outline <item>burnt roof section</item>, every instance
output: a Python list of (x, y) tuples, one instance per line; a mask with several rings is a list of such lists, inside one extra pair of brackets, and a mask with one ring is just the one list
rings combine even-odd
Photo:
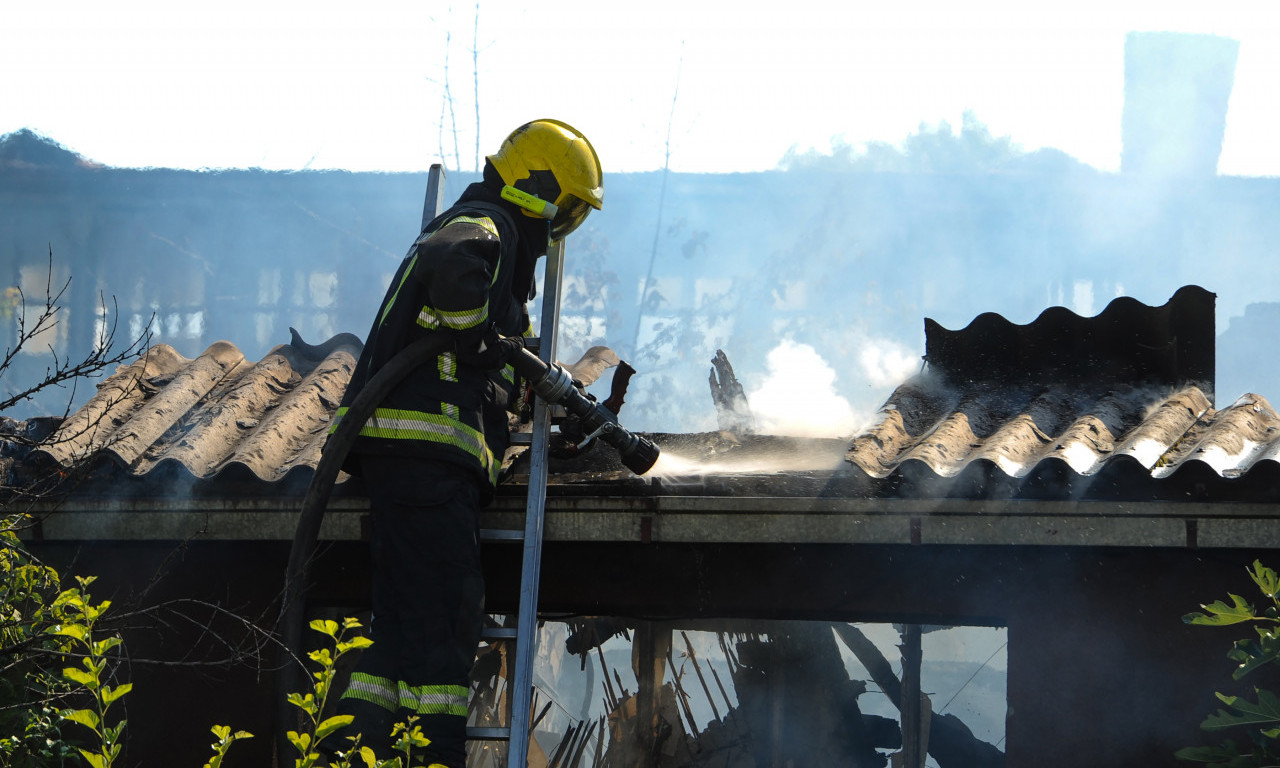
[(912, 497), (1228, 501), (1280, 501), (1280, 416), (1264, 397), (1248, 393), (1223, 410), (1214, 409), (1205, 394), (1192, 384), (1181, 388), (1129, 387), (1103, 391), (1063, 385), (990, 388), (975, 383), (956, 388), (933, 373), (925, 373), (900, 386), (882, 409), (880, 422), (853, 439), (845, 458), (860, 472), (879, 481), (878, 495)]
[(1247, 394), (1222, 410), (1213, 408), (1213, 294), (1193, 285), (1180, 289), (1165, 306), (1149, 307), (1127, 298), (1114, 300), (1099, 316), (1086, 319), (1059, 307), (1048, 310), (1029, 326), (1017, 326), (997, 315), (982, 315), (962, 331), (950, 332), (927, 320), (929, 369), (901, 385), (881, 409), (879, 422), (853, 439), (845, 458), (859, 471), (879, 482), (876, 494), (917, 497), (1255, 501), (1280, 500), (1280, 415), (1259, 395)]
[[(5, 440), (6, 426), (0, 422), (0, 460), (11, 442), (15, 460), (37, 462), (59, 469), (89, 470), (87, 480), (78, 487), (79, 493), (144, 496), (183, 493), (206, 496), (301, 493), (310, 481), (328, 435), (328, 429), (364, 345), (353, 334), (340, 334), (318, 345), (308, 344), (293, 329), (290, 343), (277, 346), (255, 363), (228, 341), (217, 341), (191, 360), (160, 343), (130, 365), (123, 366), (98, 386), (96, 395), (60, 425), (33, 450), (20, 450), (28, 441)], [(596, 345), (567, 369), (575, 379), (588, 386), (619, 361), (613, 350)], [(15, 422), (7, 429), (12, 432), (26, 425)], [(345, 473), (338, 480), (345, 487)]]
[[(1246, 395), (1222, 410), (1214, 409), (1210, 394), (1194, 380), (1167, 385), (1147, 375), (1137, 382), (1073, 376), (1060, 381), (1052, 364), (1017, 377), (994, 385), (989, 377), (965, 376), (936, 364), (901, 385), (882, 408), (879, 421), (850, 442), (728, 433), (650, 436), (664, 449), (658, 468), (642, 479), (621, 468), (613, 451), (597, 449), (551, 465), (560, 494), (880, 498), (1225, 501), (1280, 501), (1280, 415), (1259, 395)], [(103, 383), (94, 399), (70, 417), (37, 455), (64, 468), (87, 462), (94, 473), (82, 494), (167, 495), (175, 486), (192, 495), (225, 496), (300, 493), (309, 481), (335, 411), (362, 347), (358, 338), (345, 333), (316, 346), (295, 338), (254, 363), (228, 342), (217, 342), (191, 360), (160, 344)], [(1185, 303), (1193, 318), (1213, 303), (1211, 293), (1183, 288), (1165, 307), (1143, 308), (1117, 300), (1096, 318), (1063, 321), (1051, 310), (1040, 317), (1050, 328), (1003, 326), (1039, 349), (1077, 323), (1091, 324), (1094, 337), (1131, 319), (1145, 328), (1131, 339), (1169, 339), (1166, 349), (1180, 349), (1177, 333), (1160, 334), (1160, 322), (1182, 328)], [(593, 348), (570, 370), (588, 384), (617, 360), (606, 348)], [(953, 337), (976, 346), (978, 322)]]
[(1172, 386), (1193, 382), (1212, 402), (1215, 365), (1215, 294), (1197, 286), (1184, 286), (1165, 305), (1153, 308), (1127, 296), (1115, 299), (1097, 316), (1086, 319), (1063, 307), (1048, 308), (1029, 325), (1016, 325), (998, 314), (988, 313), (976, 317), (965, 329), (954, 331), (946, 329), (930, 318), (925, 320), (926, 360), (931, 368), (953, 382), (986, 382), (998, 385), (1048, 382), (1106, 387), (1142, 384)]
[(72, 414), (48, 442), (36, 452), (66, 468), (85, 460), (107, 463), (134, 477), (182, 477), (203, 481), (214, 477), (277, 482), (305, 469), (308, 476), (318, 460), (332, 415), (340, 400), (363, 345), (359, 338), (343, 333), (319, 345), (309, 345), (294, 333), (291, 343), (278, 346), (259, 361), (251, 362), (230, 342), (217, 341), (194, 359), (185, 358), (167, 345), (156, 345), (131, 365), (123, 366), (100, 385), (97, 394), (77, 412)]

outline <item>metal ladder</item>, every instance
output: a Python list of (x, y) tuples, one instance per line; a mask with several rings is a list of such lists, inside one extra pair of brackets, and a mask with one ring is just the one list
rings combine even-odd
[[(520, 596), (516, 627), (487, 628), (482, 635), (483, 640), (515, 642), (517, 655), (513, 681), (509, 685), (511, 700), (509, 725), (504, 727), (467, 727), (468, 740), (508, 741), (507, 768), (525, 768), (528, 754), (533, 685), (533, 669), (536, 645), (538, 590), (540, 579), (551, 417), (549, 404), (539, 399), (534, 402), (532, 432), (513, 435), (512, 443), (530, 445), (531, 457), (524, 530), (483, 529), (480, 534), (483, 541), (523, 541)], [(551, 244), (546, 255), (539, 336), (525, 340), (544, 362), (554, 362), (555, 356), (563, 274), (564, 240)], [(423, 228), (443, 209), (444, 169), (437, 163), (430, 168), (422, 224)]]

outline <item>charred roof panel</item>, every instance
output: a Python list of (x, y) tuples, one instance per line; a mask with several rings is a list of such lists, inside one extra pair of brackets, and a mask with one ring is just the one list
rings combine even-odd
[(1044, 311), (1031, 325), (1017, 326), (995, 314), (982, 315), (962, 331), (949, 331), (926, 320), (928, 370), (901, 385), (882, 407), (880, 421), (853, 440), (845, 458), (872, 479), (897, 479), (896, 493), (955, 497), (1186, 498), (1270, 498), (1277, 495), (1265, 480), (1280, 471), (1280, 415), (1259, 395), (1247, 394), (1223, 410), (1213, 408), (1213, 294), (1193, 285), (1180, 289), (1164, 307), (1150, 307), (1128, 298), (1114, 300), (1099, 316), (1085, 319), (1060, 307)]
[(1215, 294), (1197, 286), (1184, 286), (1163, 306), (1151, 307), (1128, 297), (1115, 298), (1098, 316), (1086, 319), (1060, 306), (1047, 309), (1032, 323), (1019, 326), (994, 313), (981, 314), (962, 330), (950, 331), (931, 319), (925, 319), (927, 363), (954, 382), (1030, 383), (1051, 382), (1097, 386), (1146, 383), (1173, 386), (1193, 381), (1212, 401), (1214, 384)]
[(124, 366), (100, 385), (97, 395), (69, 418), (40, 452), (66, 468), (87, 457), (107, 457), (129, 475), (142, 476), (167, 466), (180, 467), (197, 479), (207, 479), (226, 471), (249, 474), (260, 480), (279, 481), (299, 467), (314, 468), (326, 437), (329, 423), (346, 386), (363, 344), (351, 334), (341, 334), (318, 346), (305, 344), (295, 333), (292, 343), (278, 346), (257, 363), (248, 362), (234, 345), (221, 340), (193, 359), (184, 358), (167, 345), (156, 345), (132, 365)]

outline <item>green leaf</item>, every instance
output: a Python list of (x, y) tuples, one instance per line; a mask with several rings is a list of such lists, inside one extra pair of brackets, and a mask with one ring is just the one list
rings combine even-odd
[(317, 743), (339, 729), (351, 723), (355, 718), (350, 715), (337, 715), (329, 718), (320, 723), (316, 728), (315, 736)]
[(73, 667), (69, 667), (62, 670), (63, 677), (75, 683), (96, 689), (98, 684), (98, 679), (93, 673)]
[(373, 645), (373, 641), (366, 637), (359, 636), (337, 644), (336, 649), (337, 653), (341, 655), (351, 650), (368, 648)]
[(82, 625), (76, 624), (65, 624), (55, 626), (50, 634), (71, 637), (83, 641), (87, 641), (89, 634), (87, 628)]
[(336, 636), (339, 626), (337, 622), (330, 620), (322, 620), (318, 619), (310, 622), (309, 627), (314, 630), (332, 637)]
[(112, 703), (128, 693), (132, 690), (132, 683), (124, 683), (114, 688), (105, 685), (102, 690), (102, 699), (104, 706), (108, 706)]
[(292, 693), (287, 695), (287, 702), (301, 709), (308, 714), (314, 716), (318, 714), (318, 709), (313, 694), (309, 693), (304, 695), (296, 693)]
[(78, 723), (87, 727), (96, 732), (100, 731), (101, 720), (97, 713), (87, 709), (81, 709), (77, 710), (66, 710), (60, 713), (62, 718), (68, 721)]
[(99, 754), (92, 753), (80, 748), (79, 751), (92, 768), (107, 768), (108, 763), (105, 757)]
[(288, 731), (287, 737), (291, 744), (301, 753), (305, 755), (311, 743), (311, 735), (307, 733), (300, 734), (295, 731)]
[(223, 725), (214, 725), (211, 729), (212, 732), (219, 741), (225, 741), (230, 734), (230, 727)]
[(1184, 616), (1183, 621), (1189, 624), (1207, 626), (1226, 626), (1256, 619), (1252, 606), (1238, 595), (1228, 594), (1234, 604), (1228, 605), (1220, 600), (1201, 607), (1211, 615), (1196, 613), (1191, 613)]
[(1255, 560), (1249, 574), (1252, 579), (1258, 586), (1264, 595), (1274, 599), (1280, 591), (1280, 576), (1276, 571), (1261, 564), (1260, 560)]
[(1175, 752), (1175, 758), (1188, 761), (1216, 764), (1229, 764), (1232, 760), (1241, 757), (1232, 742), (1227, 742), (1227, 747), (1209, 746), (1183, 748)]
[(93, 642), (91, 646), (91, 651), (94, 656), (102, 656), (110, 650), (120, 645), (122, 641), (119, 637), (109, 637), (102, 640)]
[(1243, 639), (1235, 642), (1231, 651), (1227, 653), (1228, 658), (1240, 664), (1232, 675), (1233, 679), (1238, 680), (1260, 667), (1280, 659), (1280, 641), (1271, 630), (1258, 632), (1260, 642), (1249, 639)]
[(1209, 716), (1200, 726), (1206, 730), (1216, 730), (1243, 725), (1254, 725), (1280, 722), (1280, 697), (1264, 689), (1255, 689), (1258, 699), (1257, 703), (1251, 702), (1240, 697), (1228, 696), (1221, 693), (1215, 694), (1219, 700), (1235, 711), (1219, 710), (1216, 714)]

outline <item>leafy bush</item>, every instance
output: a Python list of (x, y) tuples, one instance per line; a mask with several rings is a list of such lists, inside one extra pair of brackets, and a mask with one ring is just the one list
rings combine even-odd
[[(85, 764), (92, 768), (113, 768), (121, 752), (127, 720), (113, 717), (113, 706), (131, 691), (132, 683), (116, 681), (116, 660), (122, 641), (118, 636), (103, 636), (97, 625), (110, 608), (110, 601), (95, 603), (87, 590), (95, 579), (77, 577), (75, 586), (64, 589), (58, 571), (35, 560), (23, 546), (16, 532), (29, 522), (22, 514), (0, 519), (0, 735), (0, 766), (7, 768), (63, 768)], [(306, 714), (309, 725), (303, 732), (288, 731), (287, 738), (297, 751), (294, 768), (311, 768), (321, 764), (320, 746), (352, 722), (350, 715), (325, 716), (339, 660), (346, 654), (370, 646), (372, 641), (357, 634), (362, 625), (352, 617), (342, 621), (314, 620), (309, 627), (327, 637), (329, 645), (308, 653), (316, 665), (311, 692), (290, 694), (287, 700)], [(360, 734), (347, 736), (345, 746), (331, 749), (330, 768), (406, 768), (423, 763), (413, 752), (429, 745), (413, 718), (393, 727), (395, 755), (383, 759), (362, 743)], [(233, 743), (254, 735), (215, 724), (212, 755), (204, 768), (220, 768)]]
[(57, 603), (63, 592), (58, 572), (34, 559), (23, 547), (16, 533), (30, 522), (24, 515), (9, 515), (0, 520), (0, 735), (0, 764), (14, 768), (40, 768), (79, 764), (76, 747), (61, 731), (68, 722), (60, 713), (77, 687), (60, 673), (61, 661), (73, 648), (73, 639), (55, 631), (66, 604)]
[[(1219, 693), (1214, 694), (1225, 706), (1201, 723), (1201, 728), (1212, 733), (1235, 733), (1239, 739), (1229, 737), (1218, 746), (1188, 747), (1174, 753), (1179, 759), (1203, 763), (1222, 768), (1240, 768), (1280, 765), (1280, 697), (1270, 690), (1254, 687), (1255, 700)], [(1201, 607), (1204, 611), (1185, 614), (1183, 621), (1192, 625), (1217, 627), (1251, 623), (1256, 636), (1237, 640), (1226, 656), (1237, 663), (1231, 679), (1239, 680), (1280, 659), (1280, 574), (1255, 560), (1248, 573), (1267, 603), (1261, 612), (1256, 611), (1253, 605), (1238, 595), (1228, 594), (1230, 603), (1220, 600)]]

